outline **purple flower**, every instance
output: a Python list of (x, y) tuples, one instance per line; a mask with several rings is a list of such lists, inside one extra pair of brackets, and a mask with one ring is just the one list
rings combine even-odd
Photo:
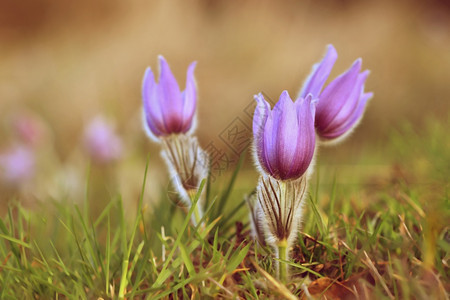
[(122, 152), (122, 142), (120, 138), (116, 134), (112, 125), (108, 123), (103, 117), (98, 117), (93, 119), (90, 124), (86, 128), (84, 134), (84, 145), (88, 153), (94, 162), (101, 164), (108, 163), (112, 161), (116, 160), (121, 156)]
[(145, 123), (145, 127), (152, 138), (164, 137), (173, 134), (185, 133), (193, 128), (196, 105), (197, 94), (194, 73), (196, 62), (191, 63), (187, 71), (186, 86), (185, 90), (181, 92), (177, 82), (166, 61), (162, 56), (159, 56), (160, 72), (159, 83), (156, 83), (152, 70), (147, 67), (143, 81), (142, 92)]
[(254, 97), (257, 103), (253, 120), (253, 129), (255, 152), (255, 160), (266, 173), (279, 180), (285, 180), (296, 179), (302, 176), (310, 165), (315, 149), (315, 133), (314, 129), (315, 101), (310, 94), (305, 98), (298, 98), (294, 103), (286, 90), (281, 95), (279, 100), (272, 111), (269, 104), (260, 93)]
[(367, 102), (373, 95), (373, 93), (364, 93), (364, 84), (370, 71), (361, 72), (361, 59), (357, 59), (348, 70), (336, 78), (321, 91), (324, 84), (328, 77), (337, 58), (337, 52), (333, 46), (329, 45), (326, 55), (321, 62), (315, 65), (310, 75), (304, 85), (299, 95), (301, 98), (311, 93), (314, 98), (319, 98), (316, 110), (315, 126), (317, 133), (323, 140), (332, 140), (344, 137), (354, 129), (361, 119), (365, 109)]
[(24, 146), (15, 146), (0, 155), (0, 172), (4, 181), (11, 184), (16, 185), (26, 182), (32, 178), (35, 174), (35, 163), (36, 165), (35, 155), (30, 149)]

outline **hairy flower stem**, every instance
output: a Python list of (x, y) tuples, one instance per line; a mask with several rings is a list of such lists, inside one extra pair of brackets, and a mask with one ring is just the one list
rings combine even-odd
[(302, 205), (307, 186), (307, 177), (303, 176), (296, 180), (282, 181), (271, 177), (262, 175), (259, 179), (256, 196), (262, 212), (261, 222), (267, 244), (273, 248), (277, 260), (275, 262), (277, 277), (284, 283), (288, 278), (288, 265), (284, 262), (288, 260), (289, 249), (296, 240), (297, 234), (302, 218)]
[[(200, 185), (201, 181), (208, 176), (208, 167), (209, 157), (207, 153), (200, 147), (196, 138), (191, 136), (179, 135), (173, 135), (163, 139), (163, 146), (162, 155), (170, 172), (172, 183), (179, 195), (180, 200), (188, 210), (192, 206)], [(199, 196), (191, 221), (194, 226), (198, 225), (203, 215), (202, 209), (202, 205), (205, 195), (203, 191)]]
[(287, 240), (282, 240), (277, 243), (278, 250), (277, 253), (278, 257), (277, 258), (282, 261), (278, 261), (278, 278), (282, 283), (286, 283), (286, 281), (288, 277), (288, 267), (287, 263), (283, 262), (288, 259), (288, 247)]

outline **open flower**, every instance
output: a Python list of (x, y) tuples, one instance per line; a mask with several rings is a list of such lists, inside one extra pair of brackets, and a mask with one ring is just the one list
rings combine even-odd
[(193, 126), (196, 107), (197, 94), (194, 73), (196, 62), (191, 63), (187, 70), (186, 87), (184, 91), (180, 91), (178, 84), (165, 59), (159, 55), (160, 74), (159, 83), (156, 83), (152, 70), (148, 67), (143, 80), (142, 91), (144, 114), (144, 125), (149, 135), (153, 139), (166, 136), (173, 134), (185, 133), (193, 129)]
[[(159, 83), (156, 83), (153, 73), (150, 68), (146, 69), (142, 89), (144, 120), (144, 127), (150, 138), (162, 144), (161, 154), (171, 175), (171, 180), (180, 198), (179, 200), (189, 208), (193, 205), (193, 201), (202, 181), (208, 177), (209, 169), (209, 158), (207, 153), (200, 147), (196, 137), (190, 135), (194, 129), (197, 94), (196, 83), (194, 77), (196, 62), (191, 63), (187, 70), (186, 87), (184, 91), (180, 91), (178, 84), (163, 56), (159, 56), (160, 74)], [(192, 216), (192, 222), (195, 226), (200, 222), (202, 215), (202, 201), (206, 193), (202, 192)]]
[(317, 133), (322, 140), (326, 141), (342, 139), (350, 133), (357, 125), (361, 119), (365, 109), (367, 102), (374, 94), (364, 92), (364, 84), (370, 71), (366, 71), (361, 72), (362, 59), (357, 59), (348, 70), (336, 78), (321, 91), (324, 84), (328, 77), (337, 58), (337, 53), (333, 46), (329, 45), (326, 55), (321, 62), (313, 66), (313, 70), (304, 85), (299, 95), (301, 98), (311, 93), (314, 98), (320, 98), (316, 110), (315, 124)]
[(314, 127), (315, 105), (316, 101), (309, 95), (305, 98), (298, 98), (294, 103), (286, 90), (281, 95), (278, 102), (272, 111), (269, 104), (260, 93), (254, 97), (257, 103), (253, 120), (254, 147), (255, 161), (265, 173), (279, 180), (287, 180), (300, 178), (308, 168), (312, 160), (315, 148), (315, 134)]

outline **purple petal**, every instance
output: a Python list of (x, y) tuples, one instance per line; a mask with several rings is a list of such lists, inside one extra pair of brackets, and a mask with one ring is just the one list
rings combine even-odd
[(266, 123), (268, 117), (271, 112), (270, 106), (261, 93), (254, 96), (257, 103), (253, 119), (253, 129), (254, 143), (256, 154), (262, 168), (268, 172), (270, 168), (266, 154), (264, 139), (264, 130)]
[(260, 161), (262, 166), (269, 174), (273, 175), (275, 174), (276, 166), (275, 161), (276, 163), (276, 157), (274, 140), (272, 135), (273, 129), (273, 112), (268, 110), (268, 114), (264, 125), (264, 129), (260, 132), (262, 132), (261, 139), (262, 144), (260, 156)]
[(153, 134), (153, 135), (157, 137), (162, 136), (167, 134), (167, 132), (163, 126), (160, 125), (164, 123), (159, 123), (155, 122), (155, 119), (150, 116), (146, 114), (145, 113), (145, 117), (146, 123), (148, 127)]
[(159, 100), (158, 91), (158, 86), (155, 81), (153, 73), (151, 69), (147, 68), (143, 79), (142, 88), (142, 92), (143, 104), (146, 120), (149, 126), (151, 131), (157, 136), (158, 136), (167, 131), (166, 130)]
[(268, 114), (271, 109), (270, 108), (270, 104), (266, 101), (261, 93), (258, 93), (260, 94), (254, 96), (255, 101), (257, 102), (253, 118), (253, 133), (254, 137), (258, 136), (261, 131), (264, 127), (265, 122), (267, 118)]
[(325, 130), (326, 132), (330, 128), (338, 126), (346, 121), (352, 116), (354, 112), (358, 107), (363, 90), (365, 82), (370, 72), (365, 70), (363, 73), (359, 74), (356, 83), (352, 92), (347, 100), (337, 114), (330, 123)]
[(171, 71), (169, 66), (163, 57), (159, 55), (160, 71), (160, 81), (158, 87), (159, 100), (161, 105), (164, 122), (168, 131), (172, 133), (181, 132), (182, 128), (183, 108), (183, 103), (180, 90), (177, 82), (174, 76)]
[(363, 116), (368, 100), (373, 97), (373, 93), (364, 93), (366, 94), (362, 94), (357, 107), (350, 118), (338, 128), (337, 128), (333, 131), (325, 135), (324, 138), (331, 139), (337, 138), (346, 133), (349, 132), (358, 125)]
[(318, 97), (323, 86), (327, 80), (333, 66), (337, 58), (337, 53), (333, 45), (328, 45), (327, 52), (321, 62), (314, 65), (310, 74), (305, 82), (299, 95), (300, 98), (305, 98), (310, 92), (314, 97)]
[(187, 132), (191, 127), (193, 118), (195, 114), (197, 97), (197, 92), (196, 83), (194, 75), (194, 72), (197, 62), (192, 62), (188, 68), (187, 73), (186, 82), (186, 86), (185, 90), (182, 94), (183, 104), (183, 132)]
[(276, 154), (277, 175), (282, 179), (286, 179), (292, 164), (292, 162), (297, 154), (297, 141), (299, 133), (299, 126), (295, 109), (295, 106), (287, 91), (283, 91), (278, 102), (275, 106), (273, 111), (274, 119), (274, 123), (272, 135), (273, 139), (273, 144), (276, 148), (271, 150)]
[(344, 105), (352, 92), (356, 83), (361, 66), (361, 59), (357, 59), (349, 69), (331, 82), (320, 95), (320, 100), (317, 106), (316, 119), (316, 127), (318, 128), (319, 132), (328, 126)]
[(300, 98), (296, 101), (295, 106), (299, 131), (298, 133), (299, 137), (297, 141), (297, 146), (295, 159), (291, 163), (292, 167), (289, 173), (289, 175), (297, 178), (304, 174), (312, 160), (315, 148), (315, 135), (314, 122), (315, 110), (317, 99), (312, 99), (312, 95), (310, 94), (305, 98), (307, 99)]

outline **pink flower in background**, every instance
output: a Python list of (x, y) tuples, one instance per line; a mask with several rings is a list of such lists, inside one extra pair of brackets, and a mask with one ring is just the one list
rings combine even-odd
[(34, 152), (28, 148), (24, 146), (15, 146), (4, 152), (0, 154), (0, 174), (2, 180), (9, 184), (18, 185), (23, 183), (31, 179), (35, 174), (35, 165), (36, 161)]
[(31, 146), (36, 146), (40, 144), (45, 138), (46, 133), (46, 127), (41, 117), (36, 114), (29, 112), (22, 112), (19, 114), (14, 116), (12, 120), (12, 125), (14, 132), (21, 142)]
[(84, 134), (84, 146), (93, 161), (100, 164), (105, 164), (117, 160), (122, 154), (123, 146), (120, 137), (116, 134), (113, 126), (102, 117), (97, 117), (90, 122), (86, 128)]

